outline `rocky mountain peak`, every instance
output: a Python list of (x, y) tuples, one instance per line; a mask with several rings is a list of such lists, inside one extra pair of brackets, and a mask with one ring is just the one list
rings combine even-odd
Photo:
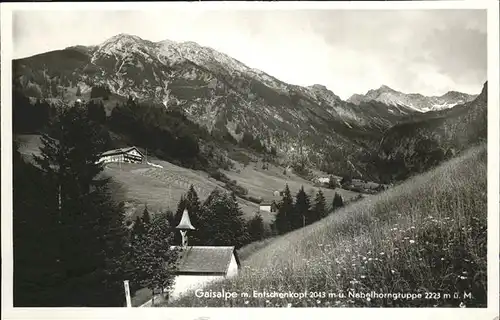
[(341, 98), (336, 95), (330, 90), (325, 86), (320, 84), (314, 84), (314, 85), (307, 87), (311, 90), (317, 94), (320, 94), (325, 95), (331, 98), (330, 100), (332, 99), (341, 101)]
[(393, 89), (386, 85), (381, 85), (379, 89), (378, 90), (378, 91), (383, 92), (397, 92), (397, 91)]
[(326, 86), (319, 84), (315, 84), (311, 86), (310, 87), (310, 88), (318, 90), (326, 90), (324, 91), (328, 90)]
[(114, 36), (104, 41), (101, 45), (102, 46), (103, 45), (115, 43), (128, 43), (132, 42), (134, 43), (141, 42), (145, 41), (143, 39), (137, 36), (124, 33), (120, 33), (120, 34)]

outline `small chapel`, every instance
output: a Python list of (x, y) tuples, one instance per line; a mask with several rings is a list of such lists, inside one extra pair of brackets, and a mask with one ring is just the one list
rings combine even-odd
[(175, 281), (172, 292), (169, 298), (171, 300), (179, 298), (183, 294), (194, 289), (200, 288), (209, 283), (215, 281), (236, 276), (240, 268), (240, 262), (236, 250), (234, 246), (190, 246), (188, 242), (188, 232), (196, 229), (191, 223), (188, 211), (184, 210), (180, 221), (176, 228), (180, 232), (182, 239), (181, 246), (172, 246), (172, 248), (180, 248), (181, 250), (175, 274)]

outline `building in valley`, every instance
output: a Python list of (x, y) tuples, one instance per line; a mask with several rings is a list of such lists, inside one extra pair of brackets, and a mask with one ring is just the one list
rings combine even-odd
[(135, 147), (129, 147), (127, 148), (123, 148), (111, 150), (102, 153), (99, 162), (107, 163), (112, 162), (135, 163), (142, 163), (145, 161), (145, 157), (143, 153), (139, 149)]
[(259, 210), (261, 211), (268, 212), (272, 213), (277, 212), (278, 207), (276, 201), (274, 200), (270, 200), (272, 201), (265, 201), (259, 204)]

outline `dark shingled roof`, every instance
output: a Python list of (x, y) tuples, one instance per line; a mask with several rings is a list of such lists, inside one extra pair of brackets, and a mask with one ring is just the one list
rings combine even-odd
[(110, 150), (107, 151), (102, 153), (101, 156), (104, 156), (118, 154), (126, 153), (134, 149), (140, 154), (143, 155), (142, 152), (135, 147), (125, 147), (127, 148), (122, 148)]
[[(234, 246), (189, 246), (181, 251), (177, 266), (176, 275), (226, 275), (231, 261), (233, 253), (239, 268), (240, 263)], [(176, 246), (177, 249), (181, 247)]]

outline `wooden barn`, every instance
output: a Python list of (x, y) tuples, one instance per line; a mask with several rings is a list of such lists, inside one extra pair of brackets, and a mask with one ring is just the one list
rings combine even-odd
[(111, 150), (102, 153), (99, 162), (107, 163), (111, 162), (134, 163), (143, 163), (145, 158), (142, 152), (135, 147), (129, 147), (127, 148), (123, 148)]

